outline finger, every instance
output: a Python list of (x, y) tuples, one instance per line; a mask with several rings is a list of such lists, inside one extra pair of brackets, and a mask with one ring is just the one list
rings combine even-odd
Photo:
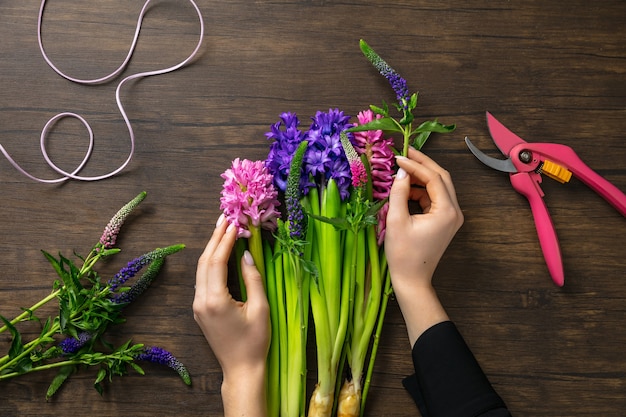
[(403, 157), (396, 157), (396, 161), (399, 167), (403, 168), (413, 179), (415, 183), (424, 185), (428, 193), (430, 199), (433, 204), (448, 204), (456, 206), (455, 201), (450, 195), (448, 187), (443, 179), (442, 175), (438, 172), (416, 161)]
[(247, 303), (249, 307), (254, 310), (268, 306), (267, 298), (262, 277), (254, 262), (254, 260), (250, 252), (246, 250), (243, 255), (241, 261), (242, 274), (247, 294)]
[(409, 148), (409, 158), (417, 162), (438, 173), (442, 178), (448, 190), (448, 193), (452, 201), (456, 207), (460, 209), (458, 202), (454, 185), (452, 181), (450, 173), (442, 167), (432, 159), (422, 152), (412, 148)]
[(387, 228), (391, 228), (396, 224), (403, 224), (407, 217), (409, 217), (408, 201), (411, 193), (411, 180), (406, 171), (402, 168), (400, 168), (395, 177), (390, 190), (389, 199), (389, 207), (387, 215)]
[(215, 229), (210, 240), (207, 245), (199, 260), (196, 275), (196, 293), (204, 294), (208, 291), (221, 291), (227, 287), (227, 279), (228, 269), (227, 265), (236, 237), (236, 227), (229, 225), (226, 221), (222, 221)]

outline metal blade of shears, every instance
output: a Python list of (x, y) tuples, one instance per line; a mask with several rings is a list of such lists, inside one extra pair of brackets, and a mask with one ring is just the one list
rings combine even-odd
[(487, 123), (491, 136), (499, 150), (506, 156), (509, 157), (512, 149), (518, 144), (528, 143), (512, 132), (501, 123), (490, 113), (486, 112)]
[(475, 157), (483, 163), (493, 169), (504, 172), (513, 173), (518, 172), (513, 163), (510, 159), (503, 160), (494, 158), (489, 156), (480, 151), (466, 136), (465, 140), (466, 144)]

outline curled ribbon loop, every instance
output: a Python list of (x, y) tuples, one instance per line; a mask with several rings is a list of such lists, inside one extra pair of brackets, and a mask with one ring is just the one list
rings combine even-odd
[[(62, 176), (55, 179), (43, 179), (30, 174), (26, 171), (15, 161), (0, 143), (0, 150), (11, 164), (20, 172), (34, 181), (45, 183), (57, 183), (72, 179), (83, 181), (95, 181), (104, 179), (114, 176), (124, 169), (130, 162), (134, 153), (135, 143), (135, 136), (132, 126), (121, 101), (120, 92), (125, 83), (135, 79), (164, 74), (178, 70), (188, 64), (197, 54), (202, 44), (204, 33), (204, 24), (202, 15), (196, 3), (192, 0), (188, 0), (196, 11), (200, 24), (199, 39), (195, 48), (187, 58), (176, 65), (158, 70), (142, 72), (128, 76), (121, 80), (116, 89), (115, 97), (118, 108), (126, 124), (130, 138), (130, 149), (127, 159), (117, 168), (105, 174), (97, 176), (82, 176), (78, 175), (89, 159), (93, 151), (94, 137), (92, 129), (88, 122), (81, 116), (75, 113), (67, 112), (60, 113), (50, 119), (43, 128), (40, 138), (40, 145), (42, 154), (48, 166)], [(85, 127), (89, 134), (89, 146), (80, 164), (71, 172), (66, 171), (57, 166), (50, 158), (46, 149), (48, 133), (59, 120), (67, 117), (78, 119)], [(152, 0), (146, 1), (139, 15), (134, 36), (126, 58), (116, 70), (110, 74), (100, 78), (92, 79), (80, 79), (69, 76), (59, 69), (48, 56), (44, 48), (42, 38), (42, 24), (45, 7), (47, 0), (42, 0), (38, 17), (37, 31), (39, 47), (42, 55), (47, 64), (60, 76), (75, 83), (86, 85), (96, 85), (106, 83), (117, 77), (127, 66), (134, 52), (139, 36), (143, 19)]]

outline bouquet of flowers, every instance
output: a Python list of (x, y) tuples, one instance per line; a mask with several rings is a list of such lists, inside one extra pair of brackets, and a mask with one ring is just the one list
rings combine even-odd
[[(311, 396), (308, 408), (308, 416), (357, 416), (363, 413), (379, 339), (391, 286), (383, 246), (388, 193), (393, 180), (395, 154), (407, 155), (409, 145), (419, 149), (433, 132), (451, 132), (456, 127), (433, 120), (414, 126), (414, 112), (418, 99), (417, 93), (409, 94), (406, 81), (362, 40), (360, 46), (363, 53), (379, 72), (388, 80), (396, 94), (398, 118), (393, 117), (386, 102), (361, 112), (355, 121), (338, 109), (317, 112), (307, 130), (300, 129), (300, 121), (295, 113), (284, 112), (266, 135), (271, 142), (266, 161), (234, 160), (231, 168), (221, 175), (225, 179), (220, 205), (228, 220), (239, 228), (238, 255), (248, 248), (265, 281), (270, 308), (272, 336), (268, 361), (268, 409), (271, 416), (304, 416), (306, 407), (306, 349), (310, 314), (314, 322), (318, 381)], [(401, 136), (402, 146), (400, 152), (394, 148), (394, 135)]]
[[(127, 374), (129, 367), (141, 374), (145, 373), (137, 362), (146, 361), (165, 365), (175, 370), (187, 385), (191, 384), (190, 376), (186, 368), (168, 351), (159, 347), (147, 347), (142, 344), (133, 344), (129, 341), (116, 348), (106, 341), (103, 337), (109, 326), (124, 322), (123, 309), (139, 297), (150, 285), (158, 274), (167, 256), (184, 249), (183, 243), (153, 250), (132, 260), (109, 280), (103, 281), (94, 268), (98, 261), (118, 253), (120, 249), (114, 247), (122, 225), (131, 212), (145, 198), (146, 193), (142, 192), (119, 210), (107, 225), (101, 237), (85, 258), (76, 255), (80, 260), (80, 266), (60, 254), (58, 258), (46, 252), (42, 252), (58, 275), (50, 294), (11, 320), (0, 315), (3, 325), (0, 329), (0, 333), (7, 331), (11, 332), (12, 340), (8, 353), (0, 359), (0, 382), (22, 375), (54, 368), (59, 370), (45, 394), (47, 399), (53, 396), (70, 375), (82, 366), (99, 366), (94, 385), (95, 389), (102, 395), (102, 383), (105, 379)], [(33, 320), (41, 322), (42, 327), (39, 337), (25, 344), (17, 327), (19, 323)], [(58, 314), (43, 322), (35, 314), (38, 308), (55, 299), (59, 302)], [(128, 287), (127, 283), (147, 266), (146, 271)]]

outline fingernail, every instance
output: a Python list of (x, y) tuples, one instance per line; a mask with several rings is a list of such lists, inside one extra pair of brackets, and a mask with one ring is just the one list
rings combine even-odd
[(408, 158), (404, 156), (400, 155), (395, 155), (396, 160), (397, 159), (404, 160), (408, 160)]
[(235, 224), (233, 223), (229, 223), (228, 228), (227, 226), (226, 233), (227, 233), (234, 229), (235, 228)]
[(245, 263), (250, 266), (254, 266), (254, 260), (251, 254), (247, 249), (245, 252), (244, 250), (243, 258)]
[(224, 214), (222, 213), (219, 217), (216, 223), (216, 227), (219, 227), (223, 222), (225, 218)]
[(403, 179), (407, 176), (407, 172), (402, 168), (399, 168), (396, 174), (396, 179)]

